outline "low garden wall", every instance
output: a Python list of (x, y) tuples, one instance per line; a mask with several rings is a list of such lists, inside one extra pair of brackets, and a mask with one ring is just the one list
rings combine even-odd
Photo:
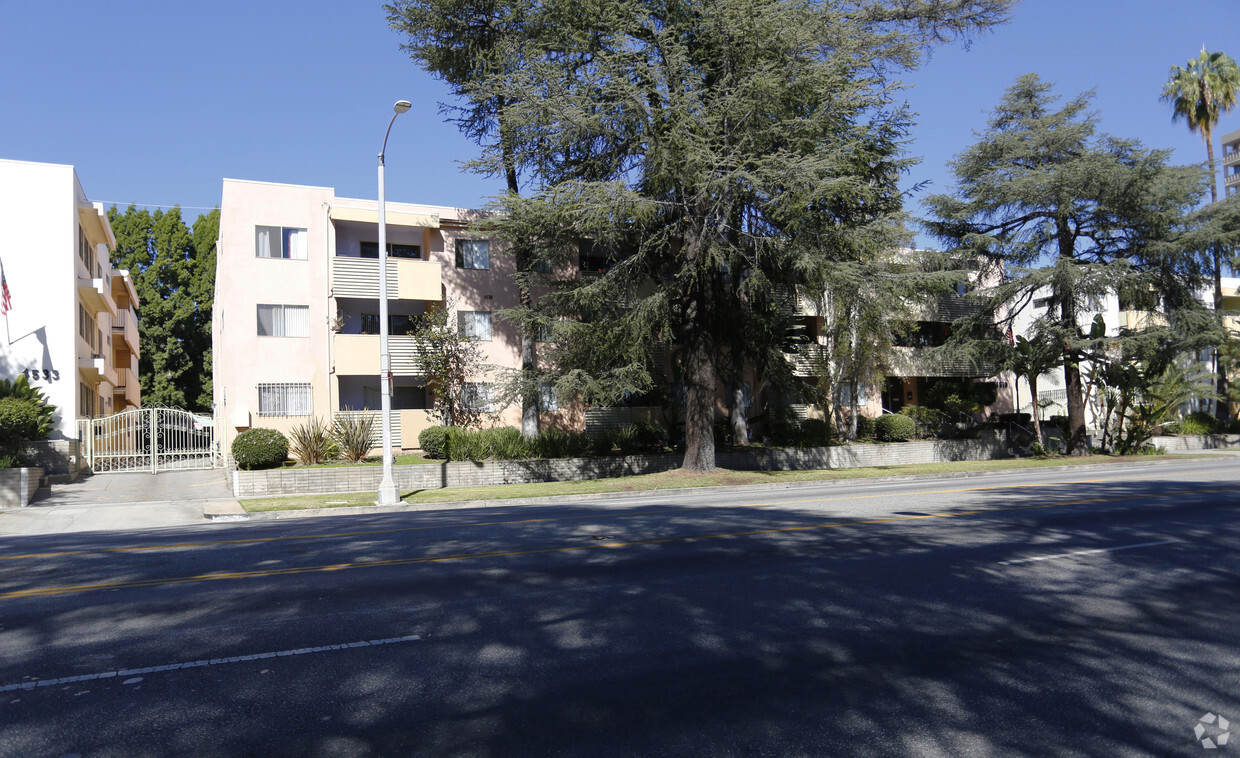
[(56, 478), (62, 482), (71, 482), (80, 475), (82, 464), (79, 455), (79, 444), (77, 440), (44, 440), (23, 442), (22, 454), (26, 461), (44, 470), (45, 475)]
[(1224, 434), (1222, 435), (1189, 435), (1158, 437), (1153, 438), (1150, 443), (1159, 449), (1167, 451), (1181, 451), (1223, 449), (1240, 449), (1240, 434)]
[(45, 472), (42, 468), (33, 467), (29, 468), (22, 468), (0, 469), (0, 508), (24, 507), (29, 504), (39, 486)]
[[(683, 457), (678, 454), (519, 461), (454, 461), (435, 465), (425, 464), (394, 467), (394, 478), (401, 491), (525, 483), (586, 480), (662, 472), (680, 467)], [(838, 469), (1002, 458), (1009, 455), (1007, 445), (996, 435), (974, 440), (941, 440), (886, 444), (859, 444), (820, 448), (730, 451), (717, 454), (717, 466), (738, 470), (787, 470)], [(330, 467), (231, 472), (233, 493), (237, 497), (286, 494), (305, 494), (377, 490), (382, 477), (382, 466), (335, 466)]]

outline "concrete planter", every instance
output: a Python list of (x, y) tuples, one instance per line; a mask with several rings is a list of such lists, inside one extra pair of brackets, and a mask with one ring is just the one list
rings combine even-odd
[(8, 508), (23, 507), (29, 504), (38, 488), (44, 475), (44, 469), (36, 467), (22, 468), (0, 469), (0, 508)]
[[(393, 475), (400, 490), (414, 490), (594, 479), (662, 472), (680, 467), (681, 455), (663, 454), (620, 457), (514, 461), (456, 461), (435, 465), (395, 466)], [(738, 470), (788, 470), (835, 469), (1004, 458), (1009, 455), (1006, 444), (995, 435), (975, 440), (941, 440), (888, 444), (858, 444), (835, 447), (721, 452), (716, 458), (720, 467)], [(377, 490), (382, 474), (381, 466), (343, 466), (339, 467), (230, 472), (235, 497), (289, 494), (315, 494)]]

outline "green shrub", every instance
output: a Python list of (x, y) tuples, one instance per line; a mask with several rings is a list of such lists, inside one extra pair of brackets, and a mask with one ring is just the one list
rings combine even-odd
[(445, 447), (448, 435), (448, 427), (440, 426), (424, 428), (418, 435), (419, 446), (424, 456), (429, 459), (446, 459), (446, 453)]
[(486, 439), (477, 431), (461, 427), (448, 427), (445, 456), (449, 460), (460, 461), (464, 460), (479, 461), (488, 459), (491, 451)]
[(366, 458), (373, 445), (375, 434), (376, 416), (368, 413), (342, 413), (335, 416), (331, 433), (339, 450), (340, 455), (348, 461), (354, 463), (360, 462)]
[(1065, 415), (1060, 415), (1056, 414), (1049, 417), (1046, 422), (1046, 426), (1057, 428), (1066, 433), (1069, 429), (1069, 417)]
[(48, 403), (41, 388), (31, 386), (27, 377), (24, 373), (13, 380), (0, 379), (0, 399), (9, 399), (28, 402), (35, 410), (38, 418), (32, 430), (28, 430), (23, 434), (22, 439), (27, 440), (43, 440), (49, 437), (52, 429), (55, 406)]
[(660, 424), (653, 422), (641, 422), (635, 426), (642, 452), (656, 452), (665, 448), (668, 443), (668, 437), (666, 429)]
[(591, 438), (590, 453), (597, 457), (608, 456), (612, 454), (615, 443), (615, 430), (606, 428), (597, 431)]
[(770, 435), (773, 445), (785, 447), (797, 446), (800, 442), (801, 434), (800, 422), (792, 408), (786, 405), (777, 407), (772, 410), (770, 425)]
[(915, 434), (917, 428), (915, 422), (911, 417), (899, 414), (885, 414), (875, 421), (875, 434), (880, 441), (899, 442), (910, 440)]
[(239, 468), (246, 470), (266, 469), (282, 465), (288, 456), (289, 444), (287, 438), (277, 430), (262, 428), (254, 428), (241, 432), (234, 440), (232, 446), (232, 455)]
[(16, 456), (23, 440), (39, 439), (41, 415), (40, 405), (33, 401), (12, 396), (0, 398), (0, 450)]
[(501, 460), (516, 460), (530, 458), (532, 451), (532, 446), (524, 437), (521, 431), (514, 427), (497, 427), (480, 431), (481, 437), (489, 452), (489, 458)]
[(1240, 419), (1234, 419), (1229, 422), (1226, 428), (1226, 432), (1230, 434), (1235, 434), (1240, 433)]
[(1195, 412), (1181, 420), (1167, 426), (1167, 431), (1174, 434), (1189, 435), (1204, 435), (1213, 433), (1217, 425), (1217, 420), (1213, 415), (1203, 412)]
[(334, 459), (339, 456), (339, 448), (331, 433), (331, 428), (317, 417), (312, 417), (309, 422), (293, 427), (290, 432), (291, 437), (289, 448), (294, 458), (303, 465), (313, 465)]
[(801, 447), (821, 447), (831, 444), (831, 430), (829, 422), (825, 419), (807, 418), (800, 425), (800, 438), (799, 442)]
[(860, 439), (874, 439), (876, 435), (876, 419), (865, 415), (858, 415), (857, 422), (857, 437)]
[(623, 425), (614, 431), (613, 437), (613, 441), (620, 454), (626, 456), (634, 455), (642, 451), (643, 447), (640, 433), (635, 425)]
[(0, 454), (0, 469), (7, 469), (20, 467), (21, 463), (20, 459), (15, 456), (7, 454)]
[(581, 432), (569, 432), (556, 428), (541, 429), (539, 433), (530, 443), (531, 453), (536, 457), (546, 459), (579, 457), (589, 450), (591, 445), (590, 438)]

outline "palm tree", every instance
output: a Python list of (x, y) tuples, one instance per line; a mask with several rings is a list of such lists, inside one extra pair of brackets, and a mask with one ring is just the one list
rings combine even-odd
[[(1172, 104), (1174, 122), (1183, 117), (1192, 133), (1200, 133), (1207, 147), (1212, 203), (1218, 200), (1215, 162), (1212, 138), (1213, 129), (1222, 113), (1234, 109), (1240, 92), (1240, 67), (1235, 60), (1221, 51), (1207, 52), (1203, 45), (1201, 53), (1197, 58), (1189, 60), (1186, 67), (1173, 66), (1161, 99)], [(1216, 384), (1218, 398), (1225, 398), (1217, 403), (1216, 417), (1222, 422), (1228, 420), (1229, 408), (1226, 370), (1221, 361), (1216, 361)], [(1223, 252), (1217, 245), (1213, 251), (1214, 303), (1215, 313), (1222, 312), (1222, 288), (1221, 281)]]
[(1033, 401), (1033, 416), (1034, 434), (1040, 446), (1042, 442), (1038, 402), (1038, 378), (1062, 364), (1064, 359), (1063, 347), (1051, 334), (1041, 329), (1035, 328), (1032, 341), (1023, 335), (1017, 337), (1014, 345), (1009, 351), (1004, 364), (1019, 378), (1026, 378)]
[(1211, 179), (1212, 202), (1217, 202), (1216, 170), (1212, 138), (1213, 130), (1221, 114), (1235, 108), (1240, 90), (1240, 67), (1235, 60), (1221, 51), (1208, 52), (1204, 47), (1197, 58), (1189, 60), (1186, 67), (1173, 66), (1167, 83), (1163, 89), (1162, 100), (1172, 104), (1173, 122), (1183, 118), (1192, 133), (1200, 133), (1206, 145)]

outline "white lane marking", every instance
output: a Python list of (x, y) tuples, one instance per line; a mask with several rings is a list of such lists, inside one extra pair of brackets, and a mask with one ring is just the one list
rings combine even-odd
[(998, 565), (1008, 565), (1047, 560), (1091, 554), (1170, 544), (1177, 542), (1177, 540), (1164, 540), (1166, 541), (1151, 542), (1124, 546), (1078, 551), (1060, 554), (1005, 561), (1001, 561)]
[(203, 660), (140, 668), (130, 668), (85, 675), (36, 680), (0, 686), (0, 692), (31, 689), (41, 687), (120, 677), (134, 677), (122, 683), (129, 684), (142, 680), (137, 675), (199, 667), (229, 664), (270, 658), (341, 650), (371, 646), (380, 646), (420, 640), (418, 635), (407, 636), (313, 647)]

